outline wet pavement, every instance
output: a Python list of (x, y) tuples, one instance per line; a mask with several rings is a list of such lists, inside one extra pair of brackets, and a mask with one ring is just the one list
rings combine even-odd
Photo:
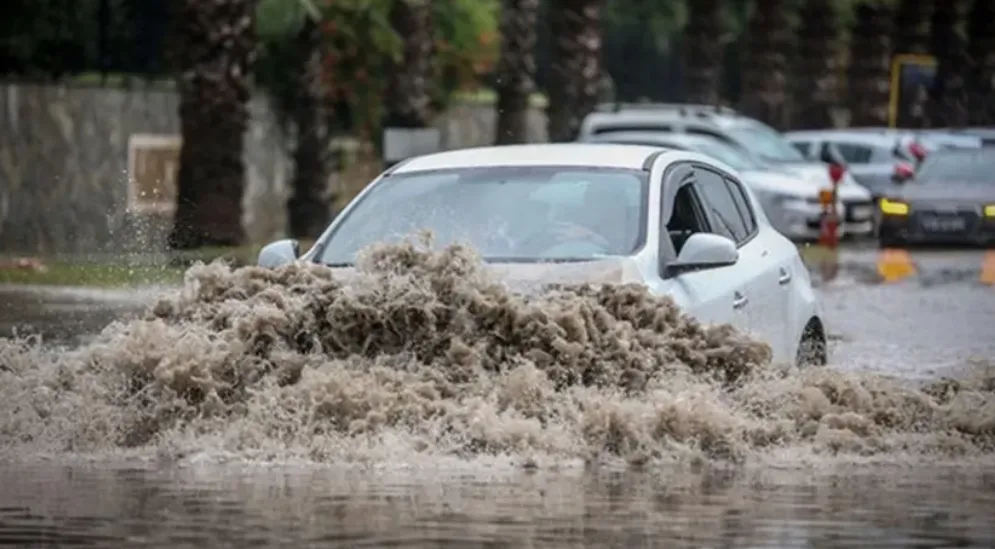
[[(995, 547), (995, 455), (972, 466), (947, 469), (917, 465), (867, 469), (842, 466), (801, 470), (628, 472), (532, 470), (477, 462), (454, 468), (405, 465), (354, 469), (300, 466), (161, 464), (111, 466), (106, 464), (0, 463), (0, 545), (43, 547), (73, 546), (112, 547), (725, 547)], [(846, 253), (839, 277), (818, 287), (833, 340), (832, 368), (883, 372), (906, 378), (945, 376), (976, 361), (995, 360), (995, 287), (977, 283), (983, 252), (927, 252), (914, 254), (918, 274), (901, 282), (870, 284), (878, 255), (873, 249)], [(162, 288), (136, 292), (0, 287), (0, 332), (41, 333), (48, 340), (72, 345), (113, 319), (138, 315)]]

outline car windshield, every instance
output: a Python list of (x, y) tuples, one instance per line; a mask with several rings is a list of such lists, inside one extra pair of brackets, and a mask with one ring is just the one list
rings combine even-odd
[(702, 140), (695, 143), (693, 148), (698, 152), (712, 157), (728, 165), (736, 170), (757, 170), (763, 167), (746, 153), (732, 146), (727, 145), (721, 142), (712, 140)]
[(922, 184), (945, 183), (969, 183), (995, 186), (995, 154), (987, 153), (982, 150), (976, 152), (967, 150), (944, 149), (928, 155), (916, 175), (915, 181)]
[(382, 180), (351, 207), (320, 246), (319, 262), (334, 265), (352, 265), (358, 250), (377, 242), (396, 242), (419, 232), (431, 231), (436, 247), (459, 242), (473, 247), (485, 261), (500, 262), (580, 261), (615, 256), (630, 255), (643, 246), (647, 211), (648, 176), (641, 170), (576, 167), (483, 167), (394, 174)]
[(757, 155), (767, 160), (784, 163), (791, 162), (804, 162), (805, 160), (801, 153), (779, 134), (775, 130), (761, 126), (751, 126), (733, 127), (727, 131), (737, 141)]

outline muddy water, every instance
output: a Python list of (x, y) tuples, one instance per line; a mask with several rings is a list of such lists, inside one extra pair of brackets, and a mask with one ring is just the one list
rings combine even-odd
[[(211, 266), (193, 270), (183, 291), (161, 301), (144, 317), (112, 325), (94, 340), (71, 350), (47, 348), (26, 340), (0, 342), (0, 544), (118, 546), (360, 546), (875, 547), (992, 546), (995, 542), (995, 384), (986, 360), (994, 355), (995, 293), (970, 285), (868, 288), (842, 283), (821, 288), (838, 335), (833, 368), (803, 371), (768, 363), (765, 346), (724, 329), (703, 327), (680, 315), (667, 300), (644, 295), (634, 288), (567, 288), (527, 299), (494, 282), (462, 249), (440, 254), (397, 248), (382, 250), (365, 263), (366, 276), (344, 282), (321, 269), (287, 268), (276, 273)], [(916, 351), (903, 362), (891, 344), (905, 341)], [(932, 372), (956, 377), (941, 383), (909, 379)]]

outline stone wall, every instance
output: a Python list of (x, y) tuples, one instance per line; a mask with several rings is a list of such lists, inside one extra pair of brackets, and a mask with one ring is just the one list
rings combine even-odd
[[(0, 86), (0, 254), (88, 254), (161, 249), (169, 222), (168, 216), (128, 213), (128, 139), (133, 134), (178, 134), (178, 98), (174, 91), (162, 89), (125, 89), (8, 84)], [(292, 166), (286, 153), (287, 145), (264, 98), (252, 100), (252, 124), (246, 138), (245, 158), (247, 169), (244, 222), (251, 241), (262, 242), (282, 235), (286, 225), (284, 208)], [(457, 103), (437, 120), (445, 149), (491, 144), (494, 135), (495, 113), (492, 106), (475, 103)], [(353, 147), (344, 171), (329, 183), (346, 190), (359, 188), (380, 170), (366, 147)], [(530, 141), (545, 141), (545, 116), (538, 110), (532, 113)]]

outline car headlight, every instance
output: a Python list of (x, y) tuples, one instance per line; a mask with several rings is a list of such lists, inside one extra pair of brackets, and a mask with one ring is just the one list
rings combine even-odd
[(909, 206), (904, 202), (882, 198), (880, 201), (880, 208), (883, 214), (890, 215), (898, 215), (896, 216), (908, 215), (909, 211)]
[(989, 204), (984, 207), (984, 216), (987, 217), (995, 217), (995, 204)]

